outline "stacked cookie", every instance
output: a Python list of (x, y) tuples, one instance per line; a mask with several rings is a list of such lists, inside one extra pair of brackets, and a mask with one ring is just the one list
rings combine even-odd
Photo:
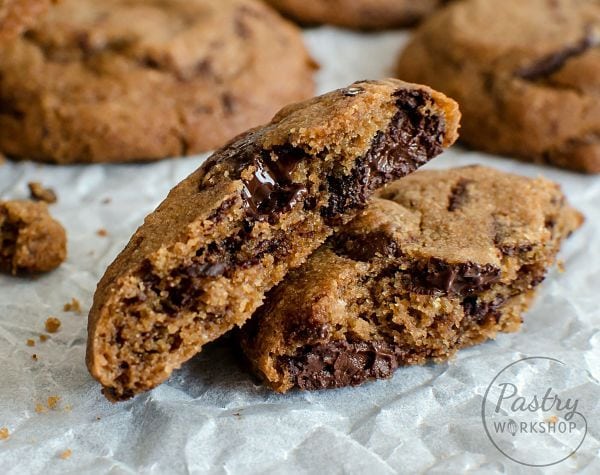
[(494, 337), (498, 331), (516, 331), (535, 290), (555, 258), (562, 241), (582, 223), (581, 214), (569, 207), (558, 187), (549, 181), (521, 178), (478, 167), (444, 172), (419, 172), (383, 188), (387, 184), (414, 171), (456, 141), (459, 115), (456, 102), (428, 88), (395, 80), (358, 82), (348, 87), (283, 109), (265, 126), (242, 134), (207, 160), (196, 172), (179, 184), (137, 232), (101, 280), (90, 313), (87, 361), (91, 373), (103, 384), (105, 396), (116, 402), (158, 385), (201, 348), (237, 326), (242, 327), (241, 345), (256, 371), (278, 392), (295, 387), (314, 389), (358, 384), (368, 379), (389, 377), (397, 366), (447, 359), (458, 349)]
[[(159, 385), (206, 344), (241, 326), (239, 342), (255, 371), (275, 390), (333, 388), (389, 377), (398, 366), (447, 360), (459, 349), (519, 328), (523, 315), (565, 238), (582, 224), (582, 216), (568, 205), (558, 186), (546, 180), (523, 178), (480, 167), (412, 173), (457, 141), (460, 114), (455, 101), (423, 84), (430, 84), (458, 98), (466, 113), (464, 141), (476, 147), (586, 171), (599, 171), (596, 40), (597, 2), (575, 0), (570, 10), (566, 0), (532, 2), (525, 10), (547, 7), (541, 17), (525, 14), (510, 22), (512, 1), (495, 10), (490, 0), (458, 1), (434, 14), (444, 1), (396, 2), (385, 0), (315, 2), (269, 1), (283, 12), (303, 22), (326, 22), (358, 28), (381, 28), (410, 24), (430, 14), (399, 62), (398, 72), (415, 83), (397, 80), (363, 81), (312, 99), (314, 63), (304, 49), (300, 31), (258, 0), (104, 0), (63, 0), (42, 17), (51, 0), (0, 0), (0, 151), (13, 158), (68, 164), (83, 163), (149, 161), (219, 148), (198, 170), (176, 186), (155, 212), (148, 216), (98, 284), (89, 318), (87, 365), (111, 401), (123, 400)], [(3, 201), (0, 205), (0, 269), (14, 273), (50, 271), (66, 258), (64, 229), (48, 215), (45, 204)], [(520, 49), (515, 36), (502, 34), (506, 25), (527, 32), (532, 46)]]
[(277, 285), (291, 269), (300, 266), (324, 241), (363, 208), (375, 190), (425, 164), (456, 140), (459, 116), (456, 102), (426, 87), (390, 80), (355, 83), (351, 86), (283, 109), (266, 125), (241, 135), (208, 159), (197, 171), (179, 184), (137, 232), (100, 281), (89, 317), (88, 368), (103, 385), (108, 399), (119, 400), (151, 388), (167, 379), (172, 371), (201, 350), (204, 344), (245, 323), (263, 302), (267, 292)]

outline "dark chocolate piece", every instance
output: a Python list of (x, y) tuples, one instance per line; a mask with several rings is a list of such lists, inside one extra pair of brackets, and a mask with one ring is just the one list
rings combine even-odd
[(301, 350), (296, 357), (279, 357), (279, 363), (280, 369), (287, 366), (295, 385), (302, 389), (311, 390), (358, 385), (370, 379), (389, 378), (405, 356), (404, 352), (399, 346), (384, 342), (365, 342), (351, 343), (344, 341), (335, 341), (324, 344), (317, 345)]
[[(308, 191), (305, 185), (292, 183), (291, 176), (298, 162), (307, 157), (303, 150), (289, 147), (282, 147), (269, 151), (265, 151), (252, 157), (250, 164), (254, 166), (255, 170), (252, 177), (249, 181), (244, 181), (244, 188), (242, 196), (247, 206), (249, 216), (260, 219), (273, 218), (275, 214), (289, 211), (307, 195)], [(276, 156), (277, 160), (273, 160), (272, 153)]]
[(441, 154), (445, 125), (441, 116), (435, 115), (427, 115), (420, 109), (433, 101), (427, 92), (419, 90), (400, 90), (393, 95), (397, 98), (398, 113), (393, 118), (387, 131), (378, 133), (365, 156), (358, 158), (350, 176), (328, 177), (328, 183), (330, 194), (328, 205), (321, 210), (321, 214), (330, 222), (338, 215), (353, 209), (360, 209), (364, 206), (372, 191), (386, 182), (406, 175), (428, 161), (428, 157)]
[(464, 179), (460, 179), (452, 189), (449, 199), (447, 210), (452, 212), (455, 211), (461, 207), (467, 202), (469, 198), (468, 191), (468, 186), (471, 181)]
[(591, 29), (590, 29), (582, 39), (574, 45), (565, 48), (559, 51), (554, 52), (538, 60), (537, 61), (518, 70), (516, 74), (523, 79), (534, 81), (545, 78), (562, 69), (566, 62), (572, 58), (581, 55), (593, 47), (600, 45), (600, 40)]
[(366, 262), (370, 261), (377, 256), (382, 257), (389, 257), (396, 254), (398, 247), (391, 237), (382, 231), (377, 231), (364, 234), (348, 234), (344, 233), (334, 236), (331, 240), (332, 248), (336, 254), (356, 260)]
[(475, 292), (480, 292), (488, 288), (494, 283), (499, 281), (501, 277), (501, 270), (489, 264), (483, 265), (472, 263), (449, 264), (438, 259), (431, 259), (425, 264), (419, 263), (407, 272), (411, 282), (411, 286), (414, 291), (429, 294), (429, 292), (456, 295), (468, 295)]

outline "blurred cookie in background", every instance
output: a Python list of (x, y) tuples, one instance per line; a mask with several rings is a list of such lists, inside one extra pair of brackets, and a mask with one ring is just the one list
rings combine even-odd
[(286, 15), (304, 24), (330, 24), (344, 27), (360, 29), (380, 29), (409, 26), (415, 24), (448, 0), (295, 0), (265, 0)]
[(600, 2), (596, 0), (507, 0), (500, 2), (489, 0), (469, 0), (455, 3), (435, 14), (420, 27), (400, 58), (397, 73), (399, 78), (431, 85), (458, 100), (463, 114), (461, 138), (464, 143), (483, 151), (509, 155), (529, 161), (590, 173), (600, 173)]
[(219, 147), (242, 131), (265, 122), (282, 106), (311, 96), (314, 92), (313, 73), (315, 66), (304, 46), (300, 31), (261, 2), (250, 0), (176, 0), (159, 2), (112, 0), (64, 0), (49, 13), (44, 21), (5, 49), (0, 57), (0, 151), (10, 157), (59, 163), (147, 161), (202, 152)]

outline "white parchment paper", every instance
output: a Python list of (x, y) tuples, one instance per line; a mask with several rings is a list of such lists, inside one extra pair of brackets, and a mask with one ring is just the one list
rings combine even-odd
[[(84, 166), (62, 167), (10, 162), (0, 166), (0, 199), (27, 198), (27, 181), (38, 181), (57, 190), (60, 202), (51, 206), (52, 213), (67, 227), (69, 241), (69, 260), (57, 271), (33, 280), (0, 275), (0, 426), (9, 429), (10, 438), (0, 441), (0, 474), (50, 473), (174, 474), (201, 473), (529, 473), (531, 472), (600, 474), (600, 304), (600, 177), (586, 176), (485, 155), (456, 148), (429, 165), (438, 168), (480, 163), (531, 176), (543, 175), (561, 183), (571, 202), (586, 214), (587, 224), (566, 244), (562, 253), (566, 272), (551, 271), (519, 334), (499, 336), (495, 341), (461, 352), (455, 361), (446, 364), (400, 369), (392, 379), (354, 388), (312, 393), (271, 394), (243, 371), (226, 343), (212, 344), (162, 386), (129, 402), (113, 405), (105, 400), (84, 366), (87, 311), (98, 279), (144, 218), (165, 197), (170, 188), (196, 168), (206, 156), (170, 160), (148, 165)], [(516, 464), (500, 453), (486, 437), (480, 416), (482, 396), (493, 377), (507, 364), (529, 355), (544, 355), (562, 360), (568, 370), (546, 375), (555, 390), (576, 396), (589, 424), (586, 439), (576, 454), (559, 465), (538, 469)], [(358, 34), (327, 28), (306, 31), (306, 41), (323, 68), (318, 74), (319, 92), (347, 85), (357, 79), (387, 77), (408, 33)], [(62, 322), (61, 330), (42, 344), (37, 339), (49, 315), (58, 316)], [(80, 299), (85, 314), (78, 316), (61, 310), (72, 297)], [(56, 409), (35, 412), (36, 404), (47, 404), (48, 396), (61, 396)], [(523, 450), (555, 450), (539, 442)], [(60, 455), (70, 448), (72, 456), (63, 460)], [(103, 238), (96, 233), (103, 227), (109, 234)], [(29, 338), (36, 340), (35, 348), (25, 345)]]

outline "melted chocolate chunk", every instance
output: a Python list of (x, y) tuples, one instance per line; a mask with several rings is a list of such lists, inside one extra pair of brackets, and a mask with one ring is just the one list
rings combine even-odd
[(455, 185), (452, 189), (449, 198), (447, 209), (448, 211), (453, 212), (457, 210), (463, 206), (468, 202), (469, 198), (468, 186), (473, 180), (460, 179)]
[(328, 204), (321, 211), (322, 216), (329, 222), (335, 224), (336, 218), (349, 210), (362, 208), (374, 190), (386, 182), (405, 176), (433, 157), (441, 153), (445, 126), (442, 118), (424, 111), (424, 106), (432, 102), (431, 96), (424, 91), (412, 90), (399, 90), (395, 95), (398, 110), (386, 132), (380, 132), (374, 137), (369, 150), (364, 156), (357, 159), (350, 175), (339, 174), (327, 177), (328, 190), (330, 195)]
[(559, 51), (554, 52), (518, 70), (516, 74), (521, 78), (531, 81), (535, 81), (549, 76), (563, 68), (567, 61), (572, 58), (581, 55), (591, 48), (600, 45), (600, 40), (591, 30), (577, 43), (567, 47)]
[(311, 390), (359, 385), (367, 380), (389, 378), (408, 354), (398, 346), (384, 342), (358, 342), (334, 341), (328, 343), (306, 347), (300, 351), (298, 355), (293, 357), (279, 357), (279, 369), (287, 369), (293, 381), (294, 385), (302, 389)]
[(322, 341), (328, 338), (331, 330), (330, 325), (319, 321), (307, 321), (301, 317), (299, 318), (293, 314), (288, 316), (284, 331), (285, 341), (289, 344), (293, 344), (298, 341), (310, 343)]
[(522, 245), (516, 246), (500, 245), (499, 248), (503, 255), (510, 257), (528, 253), (533, 249), (533, 244), (524, 244)]
[(469, 318), (465, 320), (466, 324), (473, 322), (479, 323), (486, 319), (487, 317), (492, 316), (497, 320), (501, 317), (500, 309), (505, 302), (505, 298), (498, 296), (494, 298), (491, 302), (486, 302), (474, 296), (470, 296), (465, 298), (462, 304), (465, 314)]
[(387, 234), (381, 231), (376, 231), (363, 234), (340, 234), (333, 237), (330, 242), (332, 249), (337, 255), (359, 261), (368, 262), (377, 257), (387, 257), (395, 255), (398, 249), (397, 243)]
[(487, 289), (494, 283), (499, 281), (501, 276), (501, 270), (489, 264), (481, 265), (472, 263), (450, 264), (438, 259), (431, 259), (426, 265), (418, 264), (409, 270), (407, 286), (417, 293), (439, 293), (453, 295), (467, 295)]
[[(243, 199), (250, 216), (257, 219), (273, 219), (276, 214), (289, 211), (297, 204), (303, 201), (308, 193), (307, 189), (304, 185), (293, 183), (291, 179), (291, 175), (300, 160), (306, 157), (305, 152), (300, 149), (289, 147), (278, 147), (270, 152), (265, 151), (252, 157), (250, 162), (255, 168), (252, 178), (244, 181)], [(277, 160), (272, 160), (271, 153), (276, 154)], [(249, 164), (243, 164), (244, 169)]]
[[(247, 234), (252, 230), (242, 229), (237, 235), (229, 237), (219, 242), (213, 242), (199, 252), (191, 263), (184, 264), (172, 270), (168, 278), (162, 279), (155, 275), (151, 264), (148, 260), (143, 263), (140, 271), (144, 284), (144, 288), (160, 297), (159, 308), (169, 314), (173, 314), (184, 309), (193, 309), (198, 304), (197, 300), (206, 289), (206, 279), (213, 279), (220, 276), (231, 277), (231, 273), (237, 269), (244, 269), (258, 264), (266, 254), (270, 254), (276, 259), (280, 259), (287, 255), (291, 249), (288, 241), (285, 237), (285, 232), (281, 231), (271, 239), (259, 242), (251, 248), (245, 249), (244, 245), (247, 241)], [(131, 304), (148, 299), (146, 294), (142, 292), (128, 303)]]

